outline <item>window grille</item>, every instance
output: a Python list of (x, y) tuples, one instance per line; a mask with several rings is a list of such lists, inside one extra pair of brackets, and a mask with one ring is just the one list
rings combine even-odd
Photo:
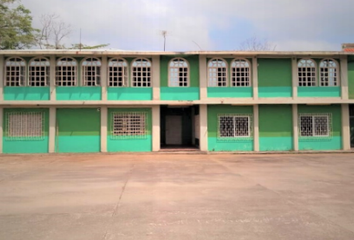
[(74, 59), (70, 58), (62, 58), (57, 61), (56, 70), (56, 86), (76, 86), (77, 78), (77, 63)]
[(101, 62), (99, 59), (95, 58), (88, 58), (83, 61), (82, 66), (83, 82), (83, 86), (100, 86), (100, 76), (101, 66)]
[(151, 64), (149, 60), (140, 58), (133, 61), (132, 66), (132, 86), (135, 87), (150, 87), (151, 85)]
[(303, 137), (329, 137), (330, 135), (330, 119), (331, 119), (329, 114), (320, 114), (322, 115), (314, 114), (316, 115), (310, 114), (301, 114), (299, 119), (300, 125), (300, 136)]
[(169, 68), (169, 86), (172, 87), (185, 87), (189, 86), (189, 69), (188, 64), (186, 60), (181, 58), (175, 58), (170, 61)]
[(321, 61), (320, 66), (320, 86), (338, 86), (338, 67), (336, 62), (332, 59), (325, 59)]
[(249, 138), (253, 135), (251, 133), (252, 127), (251, 120), (251, 116), (243, 115), (235, 115), (231, 114), (229, 115), (224, 115), (218, 116), (218, 137), (221, 138)]
[(234, 59), (231, 65), (232, 72), (232, 76), (231, 80), (232, 86), (242, 87), (249, 86), (250, 86), (250, 65), (247, 60), (243, 59)]
[(49, 85), (50, 69), (50, 63), (48, 59), (44, 58), (36, 58), (32, 60), (31, 60), (29, 64), (29, 86), (45, 86)]
[(311, 59), (301, 59), (298, 63), (298, 86), (316, 86), (316, 66), (315, 62)]
[(24, 60), (20, 58), (11, 58), (6, 60), (5, 67), (5, 86), (23, 86), (25, 83), (25, 70), (26, 64)]
[(144, 112), (118, 112), (112, 114), (112, 137), (115, 138), (122, 138), (127, 137), (132, 138), (145, 138), (147, 135), (147, 114)]
[(7, 114), (7, 136), (11, 139), (17, 140), (21, 140), (42, 139), (44, 136), (44, 114), (40, 112), (11, 112)]
[(116, 58), (115, 59), (111, 59), (108, 64), (109, 78), (109, 86), (114, 87), (123, 87), (128, 86), (128, 76), (127, 63), (124, 59), (120, 59)]
[(209, 61), (208, 66), (208, 86), (211, 87), (222, 87), (227, 86), (227, 63), (222, 59), (213, 59)]

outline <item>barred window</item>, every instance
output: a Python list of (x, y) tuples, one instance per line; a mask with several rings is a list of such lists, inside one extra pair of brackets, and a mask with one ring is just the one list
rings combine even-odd
[(227, 138), (230, 137), (250, 137), (251, 135), (251, 131), (250, 116), (240, 116), (227, 115), (223, 116), (219, 116), (218, 119), (218, 123), (219, 127), (218, 132), (219, 137)]
[(32, 59), (29, 64), (29, 86), (45, 86), (49, 85), (50, 69), (50, 63), (48, 59), (41, 57), (33, 59)]
[(56, 86), (76, 86), (77, 82), (77, 63), (75, 59), (67, 57), (65, 57), (58, 60), (56, 66)]
[(211, 59), (208, 64), (208, 86), (211, 87), (222, 87), (227, 86), (227, 62), (222, 59)]
[(26, 64), (24, 60), (20, 58), (10, 58), (6, 60), (5, 65), (5, 86), (21, 86), (25, 85), (25, 72)]
[(121, 137), (146, 137), (147, 133), (147, 114), (143, 112), (118, 112), (112, 114), (112, 136)]
[(114, 58), (109, 61), (108, 65), (109, 85), (109, 86), (114, 87), (123, 87), (128, 86), (128, 71), (127, 66), (128, 66), (127, 62), (123, 59), (118, 58)]
[(181, 58), (175, 58), (170, 61), (169, 68), (169, 86), (172, 87), (188, 87), (189, 85), (189, 68), (188, 63), (185, 59)]
[(39, 112), (8, 112), (7, 115), (7, 137), (15, 139), (35, 139), (42, 138), (44, 133), (43, 129), (44, 125), (44, 117), (43, 113)]
[(315, 62), (311, 59), (301, 59), (298, 63), (298, 86), (316, 86), (316, 66)]
[(300, 136), (303, 137), (325, 137), (329, 136), (330, 132), (330, 118), (329, 114), (318, 115), (304, 114), (300, 116)]
[(101, 66), (101, 62), (99, 59), (95, 58), (88, 58), (84, 60), (82, 64), (82, 72), (83, 86), (100, 86), (100, 76)]
[(132, 64), (132, 86), (135, 87), (150, 87), (151, 85), (151, 63), (149, 60), (141, 58), (137, 59), (135, 59)]
[(338, 66), (335, 60), (331, 59), (325, 59), (321, 61), (320, 66), (320, 86), (338, 86)]
[(241, 87), (250, 86), (250, 66), (249, 62), (245, 59), (236, 59), (232, 61), (231, 66), (232, 72), (231, 85), (234, 86)]

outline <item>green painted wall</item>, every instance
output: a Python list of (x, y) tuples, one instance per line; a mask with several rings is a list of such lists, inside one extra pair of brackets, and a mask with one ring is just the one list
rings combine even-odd
[(293, 132), (292, 109), (292, 105), (259, 105), (259, 141), (260, 151), (284, 151), (293, 149)]
[[(107, 138), (107, 152), (146, 152), (152, 151), (152, 113), (150, 108), (120, 108), (122, 109), (114, 108), (110, 108), (108, 111), (108, 122), (107, 131), (108, 129)], [(147, 124), (147, 136), (143, 138), (129, 137), (121, 137), (123, 138), (112, 137), (112, 130), (113, 126), (112, 119), (112, 114), (115, 112), (146, 112), (148, 121)]]
[(339, 105), (318, 106), (298, 105), (298, 114), (305, 113), (330, 113), (332, 117), (332, 135), (329, 137), (303, 137), (299, 136), (299, 150), (338, 150), (342, 149), (342, 145), (341, 122), (341, 106)]
[(152, 88), (148, 88), (130, 87), (111, 87), (107, 88), (107, 99), (110, 100), (152, 100)]
[(160, 99), (163, 100), (199, 100), (199, 98), (200, 92), (199, 87), (161, 87), (160, 90)]
[[(49, 127), (49, 109), (35, 108), (34, 109), (30, 108), (11, 108), (13, 109), (4, 108), (3, 126), (4, 130), (3, 143), (3, 153), (48, 153), (49, 141), (48, 133)], [(7, 112), (42, 112), (44, 115), (44, 136), (39, 139), (18, 140), (8, 137), (7, 136)]]
[(249, 97), (249, 98), (253, 97), (253, 88), (251, 87), (208, 87), (207, 90), (207, 97), (210, 98), (245, 98)]
[(253, 151), (254, 148), (253, 143), (253, 138), (241, 139), (242, 138), (234, 139), (228, 139), (226, 140), (222, 139), (218, 139), (218, 114), (249, 114), (253, 115), (253, 106), (241, 106), (219, 105), (209, 105), (208, 108), (208, 150), (211, 151)]
[(354, 56), (348, 56), (348, 85), (349, 97), (350, 99), (354, 99)]
[(340, 97), (341, 95), (341, 87), (319, 87), (314, 86), (310, 87), (298, 87), (297, 89), (298, 97)]
[(292, 97), (292, 66), (291, 59), (281, 59), (263, 58), (259, 58), (258, 61), (258, 93), (259, 97)]
[(101, 96), (102, 92), (101, 87), (56, 87), (56, 100), (101, 100)]
[(57, 110), (56, 143), (55, 142), (56, 152), (64, 153), (71, 152), (100, 152), (100, 111), (96, 108), (71, 108), (69, 109), (61, 108)]
[(50, 88), (48, 87), (4, 87), (3, 92), (4, 96), (4, 100), (8, 100), (12, 101), (19, 100), (49, 100), (50, 98)]

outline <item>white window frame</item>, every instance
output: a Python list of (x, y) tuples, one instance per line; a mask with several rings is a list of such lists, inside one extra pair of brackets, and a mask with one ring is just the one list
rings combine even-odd
[[(220, 58), (212, 58), (214, 59), (210, 59), (208, 63), (208, 87), (227, 87), (228, 85), (228, 64), (224, 59)], [(221, 82), (225, 83), (221, 86), (219, 86), (219, 78), (223, 78), (224, 80)], [(220, 71), (219, 72), (220, 68), (225, 68), (225, 72)], [(219, 66), (220, 62), (226, 66)], [(217, 63), (213, 65), (213, 61), (217, 61)], [(223, 76), (219, 76), (220, 74), (224, 74), (222, 73), (226, 74)]]
[[(113, 112), (111, 115), (111, 119), (112, 123), (111, 128), (111, 135), (113, 139), (120, 138), (146, 138), (148, 135), (148, 116), (147, 112)], [(141, 118), (140, 121), (144, 121), (139, 125), (139, 132), (141, 133), (134, 132), (134, 123), (131, 122), (132, 119), (133, 121), (135, 116)], [(116, 126), (117, 123), (118, 125), (118, 118), (115, 122), (115, 118), (119, 116), (123, 118), (122, 128), (126, 129), (123, 132), (119, 133), (119, 130), (116, 129), (120, 126)]]
[[(70, 57), (60, 57), (56, 62), (56, 66), (55, 73), (56, 71), (55, 80), (55, 85), (58, 86), (62, 86), (66, 87), (77, 86), (77, 79), (78, 73), (77, 75), (78, 67), (78, 63), (74, 58)], [(68, 74), (69, 72), (73, 75), (69, 76), (73, 79), (71, 81), (65, 80), (64, 82), (63, 77), (68, 77)], [(73, 69), (70, 71), (66, 69), (65, 71), (61, 68), (63, 67), (70, 67)], [(64, 61), (64, 59), (71, 59), (71, 61)], [(66, 85), (62, 85), (65, 81)], [(70, 84), (72, 85), (68, 85), (68, 82), (72, 83)], [(59, 64), (61, 63), (66, 63), (64, 64)]]
[[(322, 59), (319, 65), (320, 73), (319, 86), (324, 87), (329, 87), (340, 86), (340, 76), (339, 65), (337, 61), (333, 59), (329, 58), (324, 58), (326, 59)], [(325, 65), (325, 61), (330, 61), (336, 66), (328, 66), (328, 62)], [(325, 81), (321, 80), (324, 78), (328, 78), (328, 85), (323, 85)], [(327, 69), (327, 71), (324, 71), (324, 69)], [(329, 76), (324, 76), (327, 74)], [(331, 75), (332, 72), (332, 77)], [(332, 85), (331, 83), (332, 81)]]
[[(145, 88), (147, 87), (148, 88), (152, 87), (152, 64), (150, 60), (146, 58), (135, 58), (131, 63), (131, 82), (130, 86), (132, 87)], [(143, 81), (142, 80), (143, 77), (147, 78), (148, 82), (147, 80), (146, 82), (148, 86), (137, 86), (136, 84), (139, 83), (142, 85)], [(148, 71), (142, 71), (142, 69), (139, 71), (133, 69), (138, 67), (143, 68), (148, 68)], [(148, 76), (141, 76), (143, 75), (137, 76), (133, 76), (138, 73), (140, 73), (141, 74), (145, 72), (145, 73), (149, 73)], [(146, 62), (148, 66), (142, 66), (141, 62), (137, 61), (140, 60), (146, 61)]]
[[(107, 77), (108, 75), (108, 87), (128, 87), (129, 85), (129, 74), (128, 67), (129, 69), (128, 63), (125, 59), (121, 58), (111, 58), (110, 60), (109, 58), (107, 70), (108, 72)], [(112, 79), (117, 78), (117, 79), (120, 77), (122, 78), (122, 84), (121, 86), (117, 85), (118, 86), (112, 85), (110, 84), (116, 82)], [(112, 72), (111, 67), (122, 67), (121, 76), (119, 76), (120, 71), (113, 71)], [(117, 76), (111, 76), (111, 74), (115, 74), (113, 73), (117, 73)], [(113, 62), (116, 61), (115, 65), (110, 66), (111, 63), (115, 63)], [(123, 66), (119, 66), (118, 62), (121, 62)], [(115, 81), (118, 83), (119, 83), (119, 81)]]
[[(11, 57), (5, 60), (4, 72), (4, 86), (11, 86), (15, 87), (24, 86), (26, 81), (26, 61), (23, 59), (19, 57)], [(15, 70), (9, 69), (7, 68), (11, 68), (13, 67), (17, 68)], [(17, 78), (15, 80), (11, 79), (13, 78)]]
[[(28, 66), (28, 83), (27, 81), (28, 86), (34, 87), (38, 87), (49, 86), (50, 78), (50, 60), (44, 57), (35, 57), (30, 60)], [(40, 70), (32, 69), (34, 66), (34, 68), (39, 67), (45, 67), (44, 71)], [(44, 82), (42, 80), (38, 81), (39, 80), (35, 78), (44, 78)], [(34, 84), (39, 83), (44, 83), (40, 85), (38, 86), (32, 84)]]
[[(45, 131), (45, 116), (43, 112), (6, 112), (6, 132), (5, 136), (10, 140), (38, 140), (43, 139)], [(13, 120), (21, 121), (19, 123), (12, 123)], [(14, 119), (14, 118), (18, 117), (20, 119)], [(27, 123), (26, 120), (30, 120)]]
[[(101, 73), (102, 63), (101, 59), (94, 57), (88, 57), (84, 59), (83, 59), (81, 63), (81, 72), (82, 86), (86, 86), (91, 87), (100, 86), (101, 84)], [(92, 68), (90, 71), (95, 74), (88, 76), (87, 73), (89, 72), (88, 67), (92, 67), (94, 70), (93, 72)], [(88, 77), (94, 78), (94, 80), (88, 80)], [(89, 82), (93, 82), (95, 84), (89, 85), (88, 85)], [(83, 65), (86, 63), (84, 62), (91, 63), (89, 64)], [(90, 60), (92, 61), (87, 61)], [(92, 64), (95, 63), (97, 64)]]
[[(190, 68), (189, 64), (187, 60), (183, 58), (178, 57), (176, 58), (171, 59), (168, 65), (168, 86), (171, 87), (189, 87), (190, 85)], [(186, 82), (186, 86), (181, 86), (180, 84)], [(187, 71), (185, 72), (184, 70), (186, 67)], [(183, 70), (181, 73), (181, 68), (183, 68)], [(180, 76), (180, 74), (183, 74), (183, 76)], [(185, 80), (181, 81), (181, 78)], [(178, 64), (173, 64), (176, 62)], [(176, 76), (172, 75), (176, 74)], [(184, 75), (185, 73), (186, 75), (185, 77)]]
[[(297, 72), (298, 84), (296, 84), (300, 87), (309, 87), (318, 86), (317, 77), (317, 66), (316, 62), (312, 59), (308, 58), (302, 58), (304, 59), (300, 59), (297, 63)], [(314, 68), (314, 70), (309, 71), (309, 68)], [(314, 81), (309, 81), (310, 77), (312, 79), (314, 79)], [(314, 75), (310, 74), (312, 75), (308, 76), (309, 73), (314, 73)], [(309, 66), (309, 63), (313, 64), (313, 66)], [(309, 83), (314, 83), (314, 85), (309, 85)], [(299, 69), (304, 68), (305, 68), (305, 71)], [(302, 86), (299, 84), (303, 84), (306, 83), (306, 85), (302, 85)], [(300, 73), (302, 74), (300, 77)]]
[[(218, 124), (217, 129), (218, 127), (218, 132), (217, 134), (219, 139), (247, 139), (252, 138), (252, 123), (252, 117), (251, 115), (243, 114), (220, 114), (222, 115), (218, 115), (218, 119), (217, 124)], [(233, 132), (233, 136), (222, 136), (221, 133), (221, 128), (220, 126), (222, 117), (231, 117), (233, 120), (233, 125), (234, 127)], [(237, 131), (236, 126), (236, 118), (247, 118), (248, 120), (248, 134), (246, 135), (236, 135)]]
[[(331, 135), (332, 130), (331, 129), (331, 114), (327, 113), (319, 114), (303, 113), (299, 115), (299, 136), (302, 138), (323, 138), (330, 137)], [(315, 122), (316, 117), (326, 117), (327, 119), (327, 135), (321, 134), (322, 135), (316, 134), (315, 128), (316, 130), (316, 120)], [(312, 119), (312, 123), (311, 121), (312, 127), (312, 136), (310, 136), (302, 135), (302, 131), (301, 118), (304, 117), (311, 117)]]
[[(230, 65), (231, 69), (231, 76), (230, 83), (230, 87), (248, 87), (252, 86), (251, 75), (251, 64), (247, 59), (243, 58), (237, 58), (232, 60)], [(236, 69), (238, 68), (244, 68), (249, 70), (246, 71), (248, 74), (248, 76), (237, 76), (238, 71), (237, 73)], [(248, 80), (243, 82), (247, 83), (248, 84), (243, 86), (241, 85), (237, 85), (238, 82), (242, 83), (242, 81), (237, 78), (245, 78)], [(244, 62), (249, 66), (242, 66), (242, 63), (241, 66), (237, 66), (239, 63), (240, 62)], [(236, 66), (234, 66), (235, 64)]]

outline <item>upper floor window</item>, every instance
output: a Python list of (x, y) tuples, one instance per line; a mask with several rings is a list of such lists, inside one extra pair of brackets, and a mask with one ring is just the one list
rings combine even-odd
[(219, 59), (215, 58), (217, 59), (211, 59), (208, 64), (208, 86), (211, 87), (220, 87), (227, 86), (227, 63), (223, 59)]
[(49, 85), (50, 69), (50, 63), (48, 59), (41, 57), (33, 59), (32, 59), (29, 64), (29, 78), (28, 85), (31, 86), (45, 86)]
[(128, 66), (127, 62), (123, 59), (118, 58), (114, 58), (110, 60), (109, 59), (108, 68), (109, 82), (109, 86), (120, 87), (128, 86)]
[(25, 83), (25, 74), (26, 64), (24, 60), (16, 57), (17, 58), (10, 58), (6, 60), (5, 65), (5, 86), (23, 86)]
[(172, 87), (185, 87), (189, 86), (189, 68), (188, 64), (186, 60), (182, 58), (175, 58), (170, 61), (169, 66), (169, 86)]
[(244, 87), (249, 86), (251, 85), (250, 78), (250, 66), (249, 62), (245, 59), (236, 59), (232, 61), (231, 66), (232, 73), (231, 82), (231, 86)]
[(320, 62), (320, 86), (338, 86), (338, 66), (335, 60), (331, 59), (325, 59)]
[(316, 66), (315, 62), (311, 59), (301, 59), (298, 63), (298, 82), (299, 86), (316, 86)]
[(139, 59), (135, 59), (132, 64), (132, 86), (135, 87), (150, 87), (151, 85), (151, 62), (147, 59), (141, 58), (137, 58)]
[(56, 86), (76, 86), (77, 82), (77, 63), (75, 59), (67, 57), (66, 57), (59, 59), (56, 64)]
[(101, 61), (97, 58), (86, 58), (82, 63), (82, 81), (83, 79), (82, 85), (85, 86), (98, 86), (101, 84), (100, 83)]

